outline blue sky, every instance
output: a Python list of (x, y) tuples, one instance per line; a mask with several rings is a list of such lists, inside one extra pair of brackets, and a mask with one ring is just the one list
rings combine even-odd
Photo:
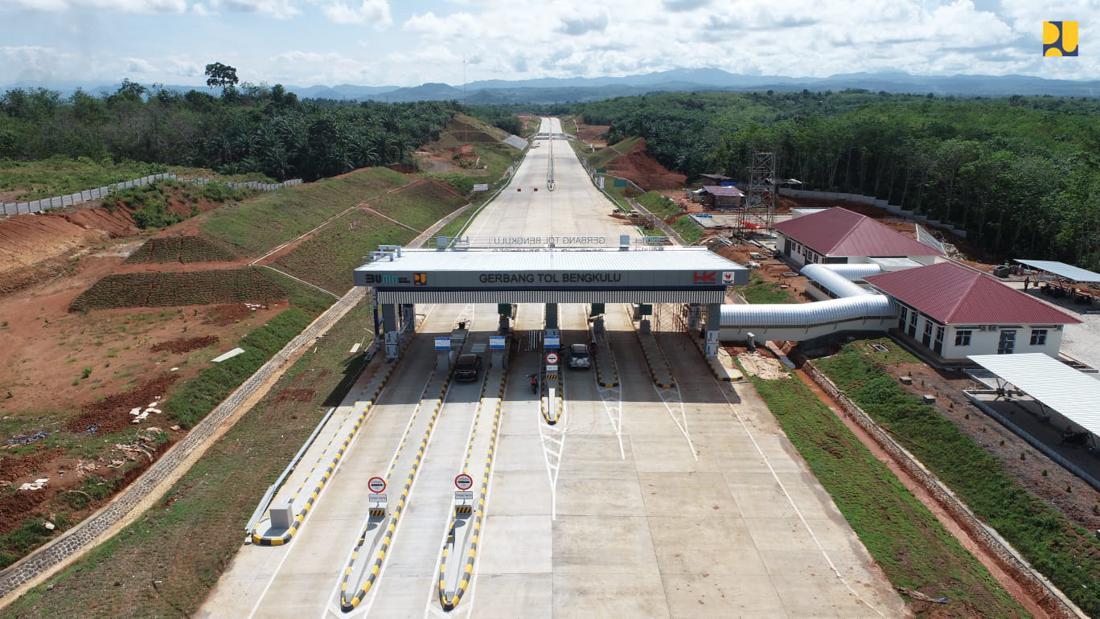
[[(554, 0), (436, 0), (419, 2), (380, 0), (0, 0), (0, 84), (114, 83), (125, 77), (144, 83), (202, 84), (202, 66), (215, 60), (236, 66), (243, 81), (300, 85), (347, 83), (413, 85), (428, 81), (462, 83), (464, 61), (468, 80), (620, 75), (687, 67), (719, 67), (735, 73), (816, 76), (862, 71), (900, 70), (918, 74), (1020, 74), (1069, 79), (1100, 79), (1100, 41), (1090, 35), (1090, 24), (1100, 23), (1100, 0), (1077, 0), (1058, 3), (1022, 0), (959, 0), (938, 2), (918, 0), (735, 0)], [(1040, 40), (1042, 19), (1075, 19), (1081, 22), (1081, 55), (1076, 58), (1042, 58)]]

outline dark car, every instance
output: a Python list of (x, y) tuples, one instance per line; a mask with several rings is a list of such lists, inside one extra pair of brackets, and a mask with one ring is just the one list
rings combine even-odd
[(478, 380), (482, 365), (482, 360), (479, 354), (467, 353), (459, 356), (456, 363), (454, 374), (454, 380), (461, 382), (471, 382)]
[(569, 353), (568, 364), (571, 369), (588, 369), (592, 366), (588, 346), (584, 344), (572, 344), (569, 349)]

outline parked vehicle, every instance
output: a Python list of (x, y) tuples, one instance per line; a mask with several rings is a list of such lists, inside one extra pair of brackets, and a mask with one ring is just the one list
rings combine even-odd
[(569, 348), (568, 366), (572, 369), (589, 369), (591, 366), (591, 359), (589, 350), (587, 345), (583, 344), (572, 344)]
[(482, 366), (482, 360), (480, 355), (473, 353), (467, 353), (459, 356), (455, 366), (454, 379), (459, 382), (472, 382), (478, 380)]

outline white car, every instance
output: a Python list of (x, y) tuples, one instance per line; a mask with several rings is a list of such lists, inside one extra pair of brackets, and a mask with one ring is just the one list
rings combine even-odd
[(589, 369), (591, 366), (591, 360), (588, 346), (584, 344), (572, 344), (569, 348), (568, 366), (572, 369)]

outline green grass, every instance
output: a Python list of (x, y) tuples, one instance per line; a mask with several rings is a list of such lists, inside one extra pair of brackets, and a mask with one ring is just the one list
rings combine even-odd
[(676, 220), (671, 226), (681, 237), (687, 244), (695, 244), (702, 238), (704, 231), (703, 227), (690, 217), (685, 215)]
[(391, 189), (408, 184), (411, 180), (401, 173), (385, 168), (369, 168), (350, 173), (339, 178), (328, 179), (263, 194), (230, 208), (222, 208), (212, 212), (201, 228), (203, 235), (225, 242), (242, 249), (245, 254), (257, 255), (304, 234), (332, 216)]
[(221, 261), (230, 261), (236, 258), (235, 254), (226, 245), (202, 237), (194, 236), (174, 236), (149, 239), (136, 251), (127, 258), (126, 263), (161, 263), (176, 262), (183, 263)]
[(332, 222), (300, 244), (291, 252), (280, 257), (275, 263), (276, 267), (304, 280), (337, 294), (341, 294), (353, 286), (353, 270), (365, 263), (368, 255), (381, 244), (406, 244), (417, 236), (413, 231), (373, 214), (357, 210)]
[[(174, 616), (195, 614), (241, 546), (244, 525), (261, 496), (316, 425), (329, 403), (339, 400), (360, 365), (361, 355), (347, 355), (352, 343), (361, 342), (373, 323), (369, 306), (356, 307), (285, 373), (268, 395), (250, 410), (171, 488), (163, 501), (158, 502), (128, 527), (16, 601), (4, 611), (5, 616), (102, 617)], [(306, 388), (315, 392), (310, 402), (278, 401), (281, 390)]]
[(918, 590), (932, 596), (946, 596), (952, 601), (945, 607), (936, 607), (929, 614), (945, 611), (952, 616), (1024, 617), (1028, 615), (978, 562), (900, 482), (798, 378), (766, 381), (750, 376), (753, 384), (783, 429), (857, 535), (893, 585)]
[(1036, 568), (1046, 576), (1089, 615), (1100, 613), (1100, 542), (1089, 532), (1073, 523), (1057, 510), (1015, 483), (996, 459), (931, 406), (905, 391), (875, 360), (862, 340), (847, 344), (837, 355), (817, 361), (818, 366), (851, 398), (954, 491), (978, 517), (994, 528)]
[(370, 205), (372, 209), (420, 231), (425, 230), (467, 202), (463, 196), (457, 194), (439, 182), (427, 182), (387, 195)]
[(68, 194), (168, 171), (164, 165), (127, 161), (116, 163), (109, 160), (99, 161), (84, 157), (73, 159), (61, 156), (47, 159), (30, 161), (0, 160), (0, 192), (16, 192), (14, 198), (3, 201), (21, 200), (26, 201)]
[(271, 321), (247, 334), (238, 344), (245, 352), (223, 362), (209, 366), (196, 377), (174, 391), (162, 408), (184, 428), (191, 428), (271, 357), (311, 322), (311, 316), (301, 309), (291, 308), (275, 316)]
[(742, 291), (747, 303), (760, 304), (795, 303), (796, 301), (787, 290), (782, 289), (776, 283), (765, 281), (761, 277), (754, 273), (750, 277), (750, 283)]
[(679, 206), (672, 200), (655, 191), (648, 191), (634, 199), (653, 214), (663, 219), (667, 219), (682, 212)]
[(633, 148), (640, 138), (636, 137), (632, 137), (623, 140), (617, 143), (596, 151), (595, 153), (590, 153), (585, 156), (591, 168), (605, 168), (615, 159), (620, 156), (629, 152)]
[(453, 238), (459, 234), (467, 223), (477, 216), (478, 212), (476, 206), (471, 206), (468, 210), (445, 225), (437, 231), (435, 236), (443, 236)]

